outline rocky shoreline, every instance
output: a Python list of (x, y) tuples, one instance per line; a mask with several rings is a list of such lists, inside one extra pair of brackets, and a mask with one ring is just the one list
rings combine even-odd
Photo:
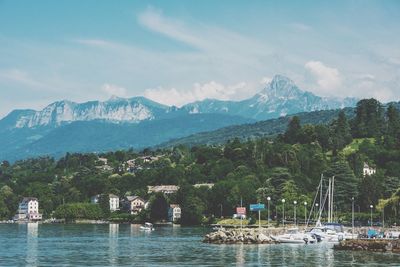
[(272, 230), (268, 229), (262, 229), (246, 228), (240, 229), (236, 228), (234, 229), (220, 229), (214, 232), (210, 233), (204, 236), (203, 242), (207, 243), (218, 244), (271, 244), (276, 242), (270, 238), (270, 234), (278, 234), (283, 231), (279, 229)]
[(400, 253), (400, 239), (351, 239), (349, 240), (342, 240), (339, 244), (334, 246), (334, 249), (339, 250), (365, 251), (378, 252), (387, 252)]

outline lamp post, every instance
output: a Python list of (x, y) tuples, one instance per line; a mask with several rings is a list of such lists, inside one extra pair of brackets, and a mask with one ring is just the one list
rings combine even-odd
[(270, 215), (270, 203), (271, 197), (267, 197), (267, 207), (268, 219), (267, 224), (269, 227)]
[(283, 224), (284, 229), (285, 227), (285, 199), (282, 199), (283, 209), (283, 220), (282, 218)]
[(373, 206), (371, 203), (370, 208), (370, 223), (371, 229), (373, 225), (372, 220), (372, 214)]
[(294, 207), (294, 220), (295, 226), (297, 226), (297, 222), (296, 211), (297, 201), (295, 201), (297, 200), (293, 201)]
[(304, 223), (306, 228), (308, 224), (307, 221), (307, 210), (306, 205), (307, 207), (307, 202), (302, 203), (304, 204)]
[(319, 215), (319, 211), (318, 208), (319, 204), (317, 203), (315, 204), (316, 208), (316, 212), (318, 209), (318, 212), (316, 216), (316, 220), (315, 218), (316, 221)]
[(354, 236), (354, 197), (351, 198), (352, 202), (352, 239)]

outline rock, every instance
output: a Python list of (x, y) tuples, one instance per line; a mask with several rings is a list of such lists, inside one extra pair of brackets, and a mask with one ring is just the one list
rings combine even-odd
[(270, 238), (264, 234), (262, 233), (258, 235), (258, 239), (261, 243), (262, 242), (270, 241)]

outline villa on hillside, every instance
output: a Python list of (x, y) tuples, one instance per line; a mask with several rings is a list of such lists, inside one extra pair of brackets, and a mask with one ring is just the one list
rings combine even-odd
[(181, 218), (181, 209), (179, 205), (177, 204), (171, 204), (168, 209), (168, 221), (173, 222), (175, 222)]
[(376, 168), (371, 167), (365, 162), (364, 161), (363, 170), (363, 175), (364, 177), (368, 175), (368, 176), (372, 175), (376, 173)]
[(39, 203), (37, 198), (33, 197), (24, 197), (20, 203), (19, 202), (18, 213), (14, 216), (14, 220), (18, 220), (19, 221), (21, 220), (38, 221), (42, 219), (42, 214), (39, 213)]
[(126, 196), (124, 200), (123, 201), (123, 209), (127, 211), (131, 214), (138, 214), (141, 210), (145, 208), (146, 204), (146, 201), (142, 198), (138, 196)]
[(148, 193), (156, 193), (160, 192), (164, 194), (171, 194), (175, 193), (179, 190), (179, 186), (175, 185), (159, 185), (157, 186), (148, 186)]

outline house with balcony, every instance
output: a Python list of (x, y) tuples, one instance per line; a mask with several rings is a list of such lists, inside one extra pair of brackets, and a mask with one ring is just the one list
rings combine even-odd
[(168, 209), (168, 221), (173, 222), (174, 222), (178, 221), (181, 217), (181, 209), (179, 205), (177, 204), (171, 204)]
[(138, 196), (126, 196), (124, 200), (123, 201), (123, 209), (127, 211), (131, 214), (138, 214), (141, 210), (145, 208), (146, 202), (144, 199)]
[(42, 215), (39, 211), (39, 202), (37, 198), (33, 197), (24, 197), (20, 203), (19, 202), (18, 210), (17, 214), (14, 216), (14, 220), (20, 221), (22, 220), (33, 221), (37, 221), (42, 220)]

